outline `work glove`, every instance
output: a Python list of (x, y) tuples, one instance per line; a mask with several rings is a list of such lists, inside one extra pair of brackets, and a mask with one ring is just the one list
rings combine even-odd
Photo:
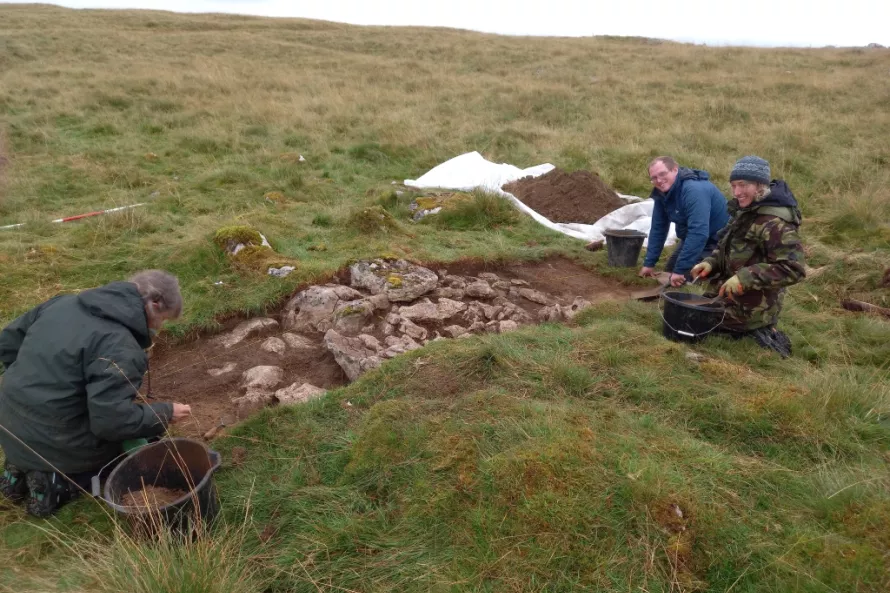
[(719, 288), (718, 294), (722, 297), (726, 297), (731, 299), (735, 296), (739, 296), (743, 294), (744, 290), (741, 281), (737, 275), (734, 275)]
[(713, 269), (711, 264), (706, 262), (702, 262), (697, 264), (691, 269), (690, 274), (693, 278), (707, 278)]

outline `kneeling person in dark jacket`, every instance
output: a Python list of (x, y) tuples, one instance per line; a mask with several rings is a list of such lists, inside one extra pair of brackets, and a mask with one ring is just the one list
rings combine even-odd
[(719, 232), (729, 220), (726, 198), (710, 180), (707, 172), (678, 166), (677, 162), (671, 157), (662, 156), (655, 159), (649, 165), (650, 180), (654, 187), (650, 196), (654, 201), (652, 220), (644, 265), (638, 274), (643, 277), (655, 275), (654, 268), (660, 257), (671, 223), (675, 223), (677, 236), (681, 240), (666, 265), (666, 271), (671, 273), (670, 284), (676, 287), (685, 283), (692, 267), (710, 253), (716, 246)]
[(6, 368), (0, 390), (0, 444), (7, 460), (0, 482), (0, 491), (15, 502), (27, 501), (27, 512), (46, 517), (78, 491), (73, 483), (83, 486), (94, 473), (120, 455), (123, 441), (162, 435), (169, 423), (189, 415), (190, 406), (166, 403), (140, 404), (135, 401), (149, 362), (145, 350), (152, 344), (152, 335), (167, 320), (181, 315), (182, 299), (176, 277), (161, 271), (152, 270), (139, 273), (126, 282), (116, 282), (75, 295), (57, 296), (20, 317), (0, 332), (0, 360)]
[(762, 346), (776, 351), (784, 357), (791, 355), (790, 339), (775, 328), (781, 311), (786, 287), (799, 282), (805, 277), (804, 254), (798, 231), (802, 219), (796, 200), (785, 182), (781, 180), (770, 180), (770, 163), (758, 157), (748, 156), (738, 160), (731, 173), (730, 179), (736, 203), (730, 205), (735, 214), (723, 233), (718, 246), (710, 256), (691, 270), (694, 277), (712, 279), (714, 288), (719, 287), (719, 295), (727, 297), (726, 316), (719, 330), (735, 338), (752, 337)]

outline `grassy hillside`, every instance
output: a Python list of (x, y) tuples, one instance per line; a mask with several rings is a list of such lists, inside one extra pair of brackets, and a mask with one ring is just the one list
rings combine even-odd
[[(687, 358), (690, 348), (662, 340), (657, 308), (639, 303), (597, 305), (571, 325), (532, 326), (514, 334), (441, 342), (395, 360), (353, 384), (301, 409), (269, 410), (213, 444), (229, 459), (233, 446), (246, 448), (247, 461), (218, 475), (228, 528), (193, 546), (133, 546), (90, 501), (75, 502), (47, 526), (8, 506), (0, 510), (0, 590), (167, 591), (835, 591), (884, 592), (890, 584), (890, 322), (842, 312), (837, 299), (849, 295), (890, 306), (880, 275), (890, 264), (890, 51), (854, 49), (780, 50), (700, 47), (648, 40), (512, 38), (449, 30), (370, 28), (297, 20), (138, 12), (74, 11), (40, 6), (0, 5), (0, 145), (9, 161), (0, 181), (0, 225), (27, 221), (26, 227), (0, 231), (0, 322), (55, 294), (91, 287), (148, 267), (167, 268), (182, 278), (187, 312), (173, 336), (212, 326), (221, 315), (260, 311), (301, 285), (358, 257), (393, 254), (419, 260), (537, 258), (556, 251), (598, 266), (603, 255), (585, 253), (580, 244), (490, 206), (448, 223), (414, 225), (406, 220), (408, 195), (393, 195), (391, 181), (418, 176), (437, 163), (468, 150), (523, 167), (545, 162), (597, 171), (620, 192), (648, 193), (645, 164), (660, 153), (709, 171), (724, 191), (732, 163), (743, 154), (760, 154), (790, 185), (802, 204), (811, 277), (789, 292), (782, 324), (795, 343), (795, 356), (784, 362), (750, 344), (714, 339), (697, 348), (704, 361)], [(267, 235), (278, 254), (299, 261), (297, 272), (282, 281), (232, 266), (211, 242), (216, 229), (233, 223), (253, 225)], [(56, 217), (147, 201), (148, 207), (62, 226), (46, 222)], [(398, 222), (385, 232), (365, 224), (361, 212), (370, 205), (386, 208)]]

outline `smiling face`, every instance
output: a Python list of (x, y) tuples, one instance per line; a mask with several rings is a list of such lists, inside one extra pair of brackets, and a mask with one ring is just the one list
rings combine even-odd
[(650, 182), (662, 193), (667, 193), (674, 183), (678, 174), (678, 166), (670, 170), (662, 161), (656, 161), (649, 169)]
[(738, 201), (741, 208), (747, 208), (757, 199), (761, 190), (760, 184), (753, 182), (741, 180), (731, 181), (731, 186), (733, 195)]

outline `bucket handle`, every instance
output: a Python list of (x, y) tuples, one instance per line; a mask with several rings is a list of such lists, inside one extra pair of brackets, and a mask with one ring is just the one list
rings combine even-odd
[(663, 299), (660, 299), (660, 303), (658, 309), (663, 322), (669, 329), (680, 335), (691, 338), (697, 338), (711, 333), (717, 329), (725, 321), (726, 313), (726, 308), (723, 309), (723, 314), (719, 322), (707, 331), (696, 334), (694, 333), (682, 331), (675, 328), (667, 321), (664, 315), (663, 303)]
[(146, 443), (132, 448), (130, 450), (122, 452), (113, 458), (101, 468), (91, 478), (91, 493), (94, 498), (102, 498), (100, 478), (102, 474), (110, 465), (114, 463), (122, 457), (127, 456), (152, 443)]

